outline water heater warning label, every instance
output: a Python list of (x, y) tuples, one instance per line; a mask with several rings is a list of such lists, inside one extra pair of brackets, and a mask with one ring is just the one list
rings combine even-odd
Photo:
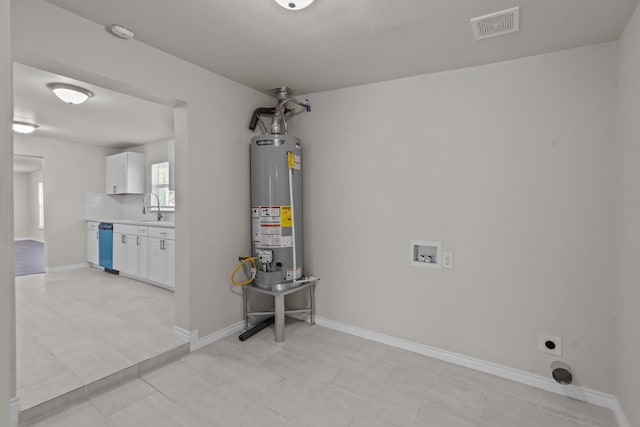
[(291, 227), (292, 225), (292, 211), (290, 206), (282, 206), (281, 209), (281, 223), (282, 227)]
[(292, 218), (290, 206), (252, 206), (252, 236), (255, 248), (271, 248), (292, 247), (292, 240), (291, 236), (282, 236), (282, 227), (292, 227)]
[[(293, 275), (293, 269), (287, 269), (286, 276), (286, 280), (294, 280)], [(302, 277), (302, 267), (297, 267), (296, 270), (296, 275), (295, 279), (298, 279)]]

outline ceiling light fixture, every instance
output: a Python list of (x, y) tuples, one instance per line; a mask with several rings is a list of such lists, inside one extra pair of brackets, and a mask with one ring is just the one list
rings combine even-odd
[(307, 7), (312, 4), (315, 0), (275, 0), (279, 5), (286, 9), (291, 10), (301, 10)]
[(23, 134), (30, 134), (34, 132), (39, 126), (35, 124), (26, 122), (17, 121), (13, 121), (12, 127), (15, 132)]
[(127, 40), (130, 39), (134, 38), (135, 35), (133, 31), (123, 26), (117, 24), (113, 24), (108, 30), (111, 34), (119, 38)]
[(51, 90), (52, 90), (57, 97), (64, 102), (70, 104), (80, 104), (86, 101), (89, 97), (94, 96), (92, 92), (83, 88), (69, 84), (61, 83), (50, 83), (46, 86)]

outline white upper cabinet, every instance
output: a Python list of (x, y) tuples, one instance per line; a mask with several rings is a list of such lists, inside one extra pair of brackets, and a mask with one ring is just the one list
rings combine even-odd
[(145, 194), (145, 159), (144, 154), (131, 152), (125, 152), (106, 157), (106, 194)]

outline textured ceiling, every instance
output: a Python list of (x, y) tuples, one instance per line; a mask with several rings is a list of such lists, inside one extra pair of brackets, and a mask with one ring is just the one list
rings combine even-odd
[[(96, 86), (20, 64), (14, 63), (14, 120), (36, 123), (40, 126), (33, 135), (68, 141), (121, 148), (173, 138), (173, 110), (168, 107)], [(52, 82), (68, 83), (83, 87), (93, 92), (94, 96), (81, 105), (63, 104), (45, 85)]]
[[(134, 30), (138, 40), (236, 81), (262, 91), (285, 85), (293, 88), (299, 93), (310, 93), (518, 58), (557, 50), (616, 40), (640, 0), (454, 0), (319, 0), (303, 11), (287, 11), (271, 0), (108, 0), (45, 0), (106, 27), (116, 23)], [(36, 135), (78, 142), (122, 148), (172, 137), (173, 116), (170, 108), (25, 66), (16, 63), (14, 70), (15, 120), (35, 121), (40, 126)], [(476, 42), (469, 22), (471, 18), (516, 6), (521, 6), (521, 32)], [(91, 89), (96, 95), (83, 105), (71, 106), (58, 101), (44, 85), (52, 81), (73, 83)]]
[[(234, 80), (260, 90), (286, 85), (303, 94), (488, 63), (603, 42), (617, 40), (639, 0), (446, 0), (319, 0), (302, 11), (287, 11), (271, 0), (134, 0), (46, 0), (107, 27), (116, 22), (135, 31), (136, 39)], [(474, 17), (521, 5), (521, 32), (475, 42), (469, 20)]]

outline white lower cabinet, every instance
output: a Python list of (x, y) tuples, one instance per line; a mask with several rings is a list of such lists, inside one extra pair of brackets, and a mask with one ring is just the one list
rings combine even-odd
[(173, 288), (175, 287), (175, 238), (173, 229), (155, 227), (149, 227), (148, 280)]
[(138, 261), (137, 272), (137, 276), (144, 279), (148, 278), (148, 236), (136, 236), (137, 240), (137, 257)]
[(154, 284), (173, 289), (175, 285), (175, 230), (170, 228), (140, 226), (121, 224), (114, 224), (113, 243), (113, 268), (124, 275), (154, 283)]
[(87, 224), (87, 262), (88, 262), (94, 265), (99, 265), (99, 223), (88, 221)]
[(167, 283), (170, 287), (175, 288), (175, 240), (167, 240), (165, 244), (166, 262), (166, 275)]
[(123, 274), (142, 279), (148, 279), (148, 228), (144, 226), (139, 226), (114, 224), (113, 243), (113, 268)]
[[(127, 249), (126, 234), (119, 232), (114, 231), (113, 236), (113, 244), (112, 261), (113, 269), (125, 273), (127, 272)], [(114, 230), (115, 228), (118, 226), (114, 226)]]

